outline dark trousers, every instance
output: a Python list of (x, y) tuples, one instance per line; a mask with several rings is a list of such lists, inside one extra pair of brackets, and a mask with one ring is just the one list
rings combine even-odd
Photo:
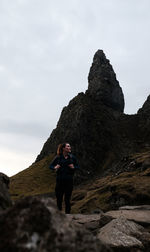
[(55, 190), (57, 201), (57, 206), (59, 210), (62, 210), (63, 195), (64, 196), (65, 204), (65, 213), (69, 214), (71, 210), (71, 206), (70, 202), (73, 188), (73, 179), (63, 180), (62, 178), (61, 180), (57, 180), (56, 182), (56, 186)]

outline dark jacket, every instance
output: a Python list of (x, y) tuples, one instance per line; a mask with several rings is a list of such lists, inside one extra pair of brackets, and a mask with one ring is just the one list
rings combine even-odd
[[(79, 169), (79, 167), (75, 156), (71, 154), (68, 154), (68, 158), (66, 160), (63, 155), (57, 155), (53, 160), (49, 167), (52, 170), (54, 170), (54, 168), (58, 163), (60, 166), (60, 167), (57, 171), (57, 179), (72, 179), (75, 171), (77, 169)], [(69, 164), (73, 164), (74, 165), (74, 169), (70, 168), (69, 165)]]

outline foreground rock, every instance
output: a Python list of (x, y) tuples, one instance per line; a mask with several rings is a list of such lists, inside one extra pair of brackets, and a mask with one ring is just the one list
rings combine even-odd
[(138, 251), (136, 252), (145, 251), (145, 252), (149, 251), (150, 241), (150, 225), (149, 221), (150, 213), (150, 205), (143, 205), (139, 206), (124, 206), (119, 210), (106, 212), (106, 213), (101, 212), (100, 214), (73, 214), (66, 216), (70, 219), (77, 225), (85, 227), (96, 236), (104, 243), (111, 247), (113, 251)]
[(79, 226), (83, 226), (95, 235), (96, 235), (99, 229), (99, 227), (100, 215), (98, 214), (82, 215), (84, 214), (71, 214), (67, 216), (72, 222), (79, 225)]
[(8, 189), (9, 187), (9, 180), (8, 176), (4, 175), (6, 174), (0, 173), (0, 210), (5, 210), (7, 208), (12, 205), (12, 204), (9, 193)]
[(50, 251), (57, 252), (61, 251), (70, 252), (87, 251), (91, 252), (110, 251), (105, 245), (101, 245), (103, 244), (87, 230), (79, 227), (75, 225), (64, 215), (57, 211), (54, 202), (50, 199), (41, 199), (29, 197), (17, 202), (14, 206), (6, 211), (2, 212), (0, 216), (0, 251), (7, 252), (5, 251), (25, 252), (29, 251), (36, 252), (46, 252)]
[(150, 205), (142, 205), (138, 206), (123, 206), (118, 209), (120, 210), (150, 210)]
[(101, 241), (113, 248), (113, 251), (141, 251), (149, 251), (150, 241), (150, 235), (149, 233), (145, 231), (143, 227), (137, 224), (132, 221), (128, 221), (127, 219), (122, 216), (118, 218), (113, 220), (106, 225), (102, 228), (101, 228), (99, 233), (97, 236)]
[(106, 215), (111, 217), (113, 218), (117, 218), (121, 216), (122, 216), (129, 220), (133, 220), (135, 222), (140, 224), (144, 226), (148, 226), (149, 225), (150, 227), (150, 210), (146, 209), (134, 208), (136, 209), (129, 209), (131, 210), (127, 209), (129, 210), (123, 209), (114, 211), (110, 211), (106, 213)]

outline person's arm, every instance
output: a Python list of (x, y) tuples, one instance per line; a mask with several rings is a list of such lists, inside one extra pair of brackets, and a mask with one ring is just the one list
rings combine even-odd
[(49, 167), (51, 170), (58, 170), (60, 167), (59, 162), (59, 158), (60, 157), (56, 156), (51, 163)]
[(75, 156), (73, 156), (73, 159), (74, 169), (79, 169), (79, 166), (77, 160)]
[(70, 168), (75, 169), (79, 169), (79, 167), (76, 157), (72, 155), (72, 158), (71, 156), (73, 163), (69, 165)]

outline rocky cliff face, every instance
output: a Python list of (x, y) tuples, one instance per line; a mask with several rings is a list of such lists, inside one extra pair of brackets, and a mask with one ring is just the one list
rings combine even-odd
[(138, 134), (139, 132), (138, 139), (141, 141), (142, 145), (142, 146), (149, 147), (150, 147), (150, 94), (147, 98), (147, 99), (143, 105), (142, 108), (141, 107), (138, 111), (139, 124), (138, 122)]
[(7, 177), (8, 176), (2, 173), (0, 173), (0, 211), (3, 210), (5, 210), (8, 206), (9, 208), (12, 204), (8, 190), (9, 186), (9, 182), (10, 182), (9, 178)]
[[(55, 152), (59, 143), (65, 142), (69, 142), (72, 146), (73, 153), (76, 155), (82, 168), (84, 178), (91, 178), (91, 175), (102, 174), (115, 165), (116, 162), (124, 157), (129, 155), (134, 152), (138, 151), (149, 143), (150, 143), (150, 139), (147, 135), (147, 128), (149, 128), (150, 123), (147, 115), (150, 109), (150, 105), (149, 98), (137, 115), (127, 115), (123, 114), (124, 106), (124, 98), (123, 93), (112, 67), (102, 50), (98, 50), (95, 55), (93, 60), (88, 79), (89, 82), (88, 89), (85, 93), (80, 93), (70, 101), (69, 105), (63, 108), (60, 118), (56, 127), (44, 145), (40, 155), (37, 156), (36, 162)], [(143, 121), (144, 123), (144, 129), (143, 126)]]
[(147, 115), (145, 116), (150, 117), (150, 94), (147, 98), (147, 99), (143, 105), (142, 108), (141, 107), (138, 111), (138, 114), (143, 115)]
[(121, 87), (120, 88), (119, 83), (116, 78), (116, 74), (115, 74), (113, 69), (105, 55), (102, 50), (98, 50), (95, 55), (93, 61), (88, 78), (89, 83), (88, 90), (87, 92), (96, 100), (102, 101), (102, 103), (111, 108), (118, 111), (123, 112), (124, 108), (124, 98)]

